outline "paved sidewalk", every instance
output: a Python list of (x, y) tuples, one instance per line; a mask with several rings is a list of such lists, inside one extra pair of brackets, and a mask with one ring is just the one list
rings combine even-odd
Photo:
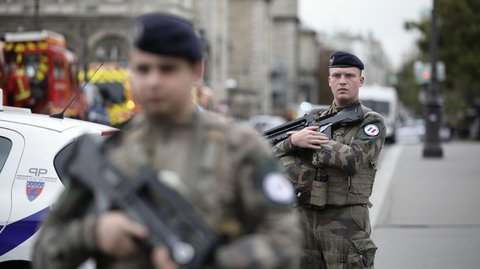
[[(433, 268), (437, 269), (466, 268), (480, 268), (480, 143), (470, 142), (452, 142), (443, 144), (444, 157), (440, 159), (432, 158), (422, 158), (423, 144), (411, 145), (395, 145), (390, 148), (386, 155), (385, 163), (380, 163), (373, 195), (380, 196), (383, 188), (383, 204), (377, 202), (372, 209), (372, 218), (374, 225), (372, 237), (379, 248), (376, 256), (375, 269)], [(383, 180), (391, 180), (387, 187), (376, 187)], [(376, 214), (375, 207), (381, 210)]]

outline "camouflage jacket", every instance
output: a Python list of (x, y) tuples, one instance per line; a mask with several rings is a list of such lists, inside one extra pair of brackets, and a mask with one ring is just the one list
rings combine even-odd
[[(139, 167), (146, 164), (162, 173), (181, 180), (181, 188), (175, 189), (190, 202), (209, 225), (220, 235), (228, 238), (228, 243), (219, 247), (214, 254), (214, 268), (289, 268), (294, 261), (299, 244), (299, 230), (290, 205), (293, 200), (293, 191), (279, 195), (265, 182), (272, 172), (278, 171), (277, 163), (269, 155), (269, 149), (259, 141), (254, 131), (237, 125), (228, 125), (203, 113), (197, 113), (186, 122), (157, 122), (140, 115), (135, 118), (116, 139), (111, 139), (105, 143), (104, 150), (109, 159), (129, 178), (133, 178)], [(94, 232), (97, 218), (87, 210), (91, 197), (85, 189), (69, 181), (66, 190), (45, 221), (34, 252), (34, 264), (36, 268), (75, 268), (91, 255), (97, 259), (97, 268), (153, 268), (148, 253), (143, 253), (127, 260), (116, 260), (101, 254), (96, 246)], [(196, 119), (202, 123), (199, 132), (194, 131)], [(199, 148), (200, 156), (190, 157)], [(188, 170), (193, 166), (198, 166), (197, 171)], [(196, 173), (192, 178), (188, 173)]]
[[(372, 189), (378, 159), (386, 137), (386, 126), (381, 115), (362, 105), (365, 112), (363, 121), (359, 123), (340, 127), (332, 131), (332, 139), (326, 144), (321, 145), (322, 149), (318, 150), (303, 149), (292, 145), (290, 137), (274, 146), (273, 151), (276, 157), (280, 158), (286, 169), (286, 174), (295, 185), (297, 189), (306, 188), (311, 194), (308, 203), (318, 206), (322, 206), (326, 204), (338, 205), (351, 204), (370, 204), (368, 200)], [(329, 108), (314, 116), (319, 117), (340, 111), (344, 108), (333, 105)], [(328, 175), (328, 184), (322, 181), (319, 177)], [(355, 104), (361, 101), (355, 101), (351, 105)]]

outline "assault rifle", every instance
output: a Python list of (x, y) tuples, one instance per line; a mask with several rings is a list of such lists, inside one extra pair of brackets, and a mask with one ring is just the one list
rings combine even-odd
[(140, 169), (138, 177), (133, 180), (124, 177), (103, 154), (90, 136), (84, 135), (78, 139), (74, 150), (67, 164), (67, 170), (72, 179), (87, 188), (92, 194), (94, 199), (93, 208), (95, 213), (99, 215), (109, 210), (120, 210), (126, 213), (131, 219), (146, 226), (150, 232), (145, 246), (150, 250), (158, 244), (163, 244), (169, 248), (173, 259), (181, 268), (188, 269), (203, 268), (208, 261), (215, 247), (220, 244), (220, 239), (202, 218), (198, 216), (191, 205), (176, 192), (162, 184), (157, 174), (147, 168)]
[(360, 103), (346, 108), (339, 112), (334, 113), (321, 117), (316, 121), (312, 113), (309, 113), (302, 117), (270, 129), (262, 133), (262, 137), (269, 140), (274, 145), (281, 141), (285, 140), (289, 135), (285, 134), (290, 131), (299, 131), (306, 127), (313, 126), (319, 126), (318, 132), (325, 133), (330, 138), (332, 138), (332, 127), (341, 126), (350, 123), (359, 122), (363, 120), (364, 111)]

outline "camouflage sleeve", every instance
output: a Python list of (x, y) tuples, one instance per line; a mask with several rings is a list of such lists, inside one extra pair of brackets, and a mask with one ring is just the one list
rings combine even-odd
[(272, 150), (273, 154), (275, 157), (279, 157), (284, 155), (293, 153), (294, 152), (298, 149), (298, 147), (293, 145), (291, 141), (291, 136), (288, 137), (288, 138), (278, 143), (274, 146)]
[[(243, 212), (241, 219), (246, 229), (245, 233), (229, 244), (221, 247), (215, 253), (216, 268), (291, 268), (296, 260), (301, 238), (297, 221), (291, 206), (294, 200), (294, 191), (291, 184), (279, 171), (278, 161), (269, 156), (269, 149), (258, 140), (254, 133), (248, 135), (248, 143), (242, 143), (241, 149), (242, 153), (238, 154), (237, 182), (239, 195), (239, 202)], [(276, 190), (275, 186), (281, 188)]]
[(69, 180), (66, 185), (66, 189), (61, 196), (56, 204), (52, 205), (52, 210), (44, 221), (41, 230), (40, 235), (35, 245), (33, 259), (34, 268), (41, 269), (55, 269), (76, 268), (89, 257), (95, 253), (95, 241), (94, 234), (96, 222), (96, 218), (92, 215), (86, 214), (91, 196), (86, 190)]
[(378, 113), (369, 113), (369, 114), (360, 125), (352, 142), (347, 145), (331, 140), (327, 144), (323, 144), (321, 150), (317, 150), (319, 164), (321, 165), (333, 167), (341, 169), (353, 174), (360, 170), (367, 163), (382, 149), (386, 136), (386, 127), (383, 118)]

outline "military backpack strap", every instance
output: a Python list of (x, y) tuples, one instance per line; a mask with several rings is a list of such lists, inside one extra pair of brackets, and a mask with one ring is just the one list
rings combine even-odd
[(226, 142), (226, 129), (219, 124), (213, 124), (209, 122), (204, 117), (206, 116), (197, 112), (196, 117), (196, 122), (194, 128), (195, 129), (193, 141), (193, 145), (194, 149), (191, 156), (190, 177), (190, 181), (194, 184), (199, 174), (201, 174), (214, 180), (216, 176), (216, 168), (221, 154), (221, 150)]
[[(210, 182), (217, 182), (217, 167), (220, 161), (224, 147), (226, 146), (227, 140), (227, 129), (225, 125), (209, 122), (201, 116), (199, 118), (203, 126), (202, 131), (201, 138), (196, 141), (201, 144), (197, 145), (202, 150), (195, 153), (197, 161), (195, 165), (192, 169), (193, 174)], [(226, 238), (233, 238), (239, 235), (242, 230), (242, 224), (236, 219), (229, 218), (219, 220), (215, 225), (215, 229), (218, 234)], [(198, 205), (201, 205), (206, 199), (199, 197)], [(193, 178), (193, 180), (198, 180), (198, 178)], [(194, 185), (198, 185), (197, 181)]]
[(200, 168), (201, 172), (212, 179), (214, 179), (216, 174), (215, 172), (223, 146), (225, 142), (226, 138), (225, 132), (219, 128), (207, 127), (206, 130), (205, 142), (203, 145), (203, 152), (200, 160), (201, 160), (199, 168)]

